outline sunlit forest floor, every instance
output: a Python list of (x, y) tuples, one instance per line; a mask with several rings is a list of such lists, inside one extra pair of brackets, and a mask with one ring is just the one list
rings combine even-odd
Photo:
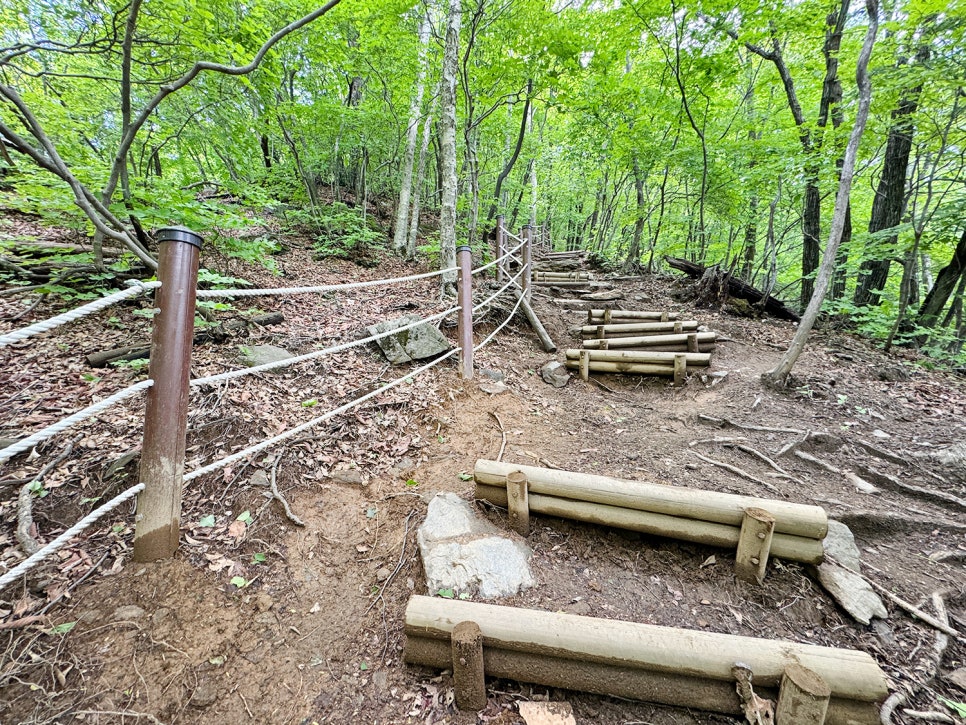
[[(844, 477), (789, 455), (780, 464), (797, 482), (772, 476), (764, 462), (707, 439), (730, 435), (771, 458), (800, 434), (777, 430), (719, 429), (701, 415), (766, 428), (825, 433), (805, 444), (813, 455), (843, 470), (872, 470), (916, 486), (966, 499), (966, 485), (923, 455), (966, 438), (966, 379), (918, 366), (912, 354), (885, 356), (863, 340), (829, 326), (815, 333), (795, 372), (798, 381), (785, 392), (765, 390), (758, 376), (776, 362), (795, 330), (790, 322), (741, 318), (676, 302), (677, 278), (660, 275), (616, 282), (627, 308), (681, 311), (728, 338), (716, 346), (710, 371), (675, 389), (663, 379), (608, 375), (555, 390), (537, 372), (549, 360), (523, 319), (513, 321), (477, 359), (478, 368), (502, 372), (508, 391), (493, 395), (446, 364), (348, 415), (323, 424), (307, 436), (186, 486), (181, 550), (173, 560), (146, 565), (130, 561), (131, 517), (125, 509), (0, 597), (0, 722), (324, 723), (520, 723), (516, 701), (567, 700), (580, 723), (737, 723), (733, 718), (497, 680), (488, 681), (488, 705), (480, 714), (456, 711), (450, 675), (403, 665), (403, 612), (410, 594), (428, 594), (414, 538), (430, 497), (444, 490), (472, 499), (474, 460), (503, 454), (505, 461), (767, 497), (775, 493), (693, 455), (695, 450), (768, 481), (789, 501), (816, 503), (852, 527), (862, 552), (866, 577), (927, 612), (934, 591), (944, 598), (952, 626), (966, 632), (966, 527), (961, 507), (892, 489), (862, 494)], [(911, 687), (908, 709), (950, 712), (938, 697), (963, 703), (966, 693), (943, 677), (966, 661), (964, 642), (949, 639), (937, 678), (924, 682), (937, 632), (887, 602), (891, 617), (868, 626), (856, 623), (822, 590), (806, 566), (775, 560), (761, 588), (734, 581), (732, 552), (534, 515), (529, 540), (536, 586), (501, 604), (655, 624), (860, 649), (870, 653), (898, 687)], [(295, 425), (398, 374), (375, 349), (366, 349), (192, 393), (188, 440), (188, 470)], [(145, 376), (144, 369), (89, 369), (84, 355), (148, 338), (148, 321), (130, 313), (149, 304), (144, 299), (0, 351), (0, 436), (20, 436)], [(32, 515), (45, 538), (74, 522), (96, 499), (105, 499), (135, 483), (143, 401), (137, 398), (5, 465), (0, 485), (29, 478), (73, 442), (73, 454), (47, 476)], [(357, 336), (365, 324), (438, 307), (436, 285), (429, 283), (331, 296), (242, 300), (215, 315), (225, 322), (252, 308), (285, 315), (280, 326), (240, 328), (221, 341), (200, 343), (193, 358), (193, 376), (235, 368), (239, 345), (274, 344), (297, 354)], [(262, 287), (322, 284), (426, 270), (391, 260), (365, 270), (348, 261), (315, 261), (305, 239), (287, 238), (275, 260), (284, 276), (206, 250), (203, 265)], [(570, 330), (585, 318), (538, 291), (533, 304), (561, 350), (580, 344)], [(0, 559), (11, 566), (22, 557), (14, 535), (17, 489), (6, 484), (0, 510)], [(13, 323), (30, 299), (0, 296), (3, 331), (51, 315), (53, 299)], [(272, 477), (305, 526), (294, 525), (267, 491)], [(505, 527), (505, 513), (481, 507), (482, 514)], [(479, 324), (478, 339), (499, 321), (495, 315)], [(893, 461), (870, 452), (860, 441), (896, 457)], [(915, 722), (899, 710), (894, 722)]]

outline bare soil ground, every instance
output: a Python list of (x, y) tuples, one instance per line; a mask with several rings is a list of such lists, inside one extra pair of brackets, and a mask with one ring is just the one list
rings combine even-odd
[[(673, 302), (670, 276), (618, 282), (628, 308), (684, 311), (723, 335), (709, 372), (677, 390), (660, 379), (610, 375), (556, 389), (542, 382), (538, 369), (554, 356), (542, 353), (525, 322), (514, 321), (478, 356), (477, 366), (504, 373), (509, 391), (492, 396), (447, 364), (302, 437), (190, 484), (185, 491), (183, 545), (175, 559), (150, 565), (130, 561), (131, 511), (122, 509), (0, 597), (0, 720), (4, 723), (519, 723), (518, 700), (569, 700), (580, 723), (734, 723), (732, 718), (504, 681), (488, 681), (488, 705), (480, 714), (456, 711), (449, 675), (403, 665), (403, 612), (410, 594), (427, 594), (414, 537), (429, 500), (439, 490), (471, 497), (474, 460), (502, 455), (507, 461), (766, 497), (774, 492), (696, 457), (695, 450), (767, 481), (787, 500), (821, 504), (854, 529), (870, 579), (924, 610), (933, 591), (943, 595), (953, 625), (966, 632), (966, 528), (961, 507), (885, 488), (876, 494), (859, 493), (845, 478), (790, 455), (779, 460), (796, 481), (775, 476), (762, 460), (707, 439), (740, 435), (748, 446), (772, 457), (801, 433), (733, 428), (724, 432), (701, 415), (767, 428), (828, 433), (809, 445), (813, 454), (842, 469), (870, 468), (926, 489), (966, 497), (964, 483), (914, 456), (966, 438), (966, 386), (961, 378), (927, 370), (902, 357), (886, 357), (857, 338), (831, 330), (817, 332), (797, 368), (798, 385), (785, 393), (765, 390), (758, 376), (775, 363), (794, 332), (789, 323), (738, 318)], [(502, 604), (616, 619), (862, 649), (872, 654), (896, 685), (913, 689), (907, 708), (951, 712), (937, 698), (966, 702), (966, 693), (944, 676), (964, 664), (966, 645), (950, 639), (936, 679), (925, 676), (936, 632), (890, 604), (890, 619), (869, 627), (854, 622), (826, 595), (805, 566), (775, 560), (761, 588), (734, 581), (732, 552), (535, 515), (529, 540), (537, 585)], [(401, 374), (370, 348), (192, 393), (187, 470), (294, 426)], [(33, 498), (34, 536), (46, 542), (101, 500), (135, 483), (143, 399), (136, 398), (8, 463), (0, 473), (0, 562), (8, 569), (23, 557), (14, 533), (18, 490), (73, 441), (73, 453), (44, 477), (44, 498)], [(148, 337), (148, 322), (130, 313), (149, 304), (140, 300), (0, 352), (0, 436), (21, 436), (145, 376), (143, 371), (89, 369), (83, 355)], [(421, 315), (441, 309), (433, 282), (311, 298), (256, 298), (251, 306), (284, 313), (285, 323), (195, 348), (194, 376), (237, 367), (237, 345), (272, 343), (298, 353), (354, 337), (363, 325), (417, 309)], [(313, 263), (304, 245), (294, 241), (278, 261), (287, 276), (283, 279), (206, 251), (204, 265), (267, 287), (327, 283), (366, 275), (375, 279), (413, 270), (392, 261), (364, 272), (349, 263)], [(583, 318), (537, 293), (534, 305), (562, 350), (577, 343), (567, 331)], [(291, 522), (267, 489), (273, 476), (304, 526)], [(0, 296), (0, 317), (13, 317), (30, 301)], [(50, 315), (55, 309), (45, 302), (4, 331)], [(896, 462), (869, 453), (860, 440), (894, 454)], [(484, 514), (504, 526), (504, 512), (480, 507)], [(899, 710), (893, 722), (917, 722)], [(226, 319), (249, 306), (239, 301)]]

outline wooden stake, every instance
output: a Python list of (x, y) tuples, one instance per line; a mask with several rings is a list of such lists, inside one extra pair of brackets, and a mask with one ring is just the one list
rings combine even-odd
[(776, 711), (776, 725), (822, 725), (825, 721), (831, 695), (831, 690), (827, 682), (816, 673), (796, 663), (787, 666), (782, 677)]
[(611, 309), (605, 309), (603, 317), (603, 321), (605, 325), (611, 324), (612, 317), (612, 313)]
[(673, 326), (673, 331), (676, 335), (682, 333), (684, 327), (682, 322), (675, 322)]
[(674, 368), (673, 375), (673, 383), (675, 387), (680, 387), (685, 384), (687, 363), (687, 356), (683, 354), (678, 354), (674, 356), (673, 367)]
[(667, 311), (662, 311), (660, 319), (662, 322), (666, 322), (669, 320), (669, 316)]
[(589, 379), (590, 359), (589, 351), (582, 351), (579, 360), (579, 369), (582, 380), (586, 381)]
[(698, 352), (699, 348), (699, 344), (698, 337), (696, 333), (692, 333), (687, 335), (687, 347), (689, 352)]
[(750, 507), (745, 510), (740, 532), (736, 557), (736, 576), (743, 581), (759, 584), (763, 581), (774, 534), (775, 518), (767, 511), (760, 508)]
[(526, 474), (520, 471), (513, 471), (506, 476), (509, 519), (511, 528), (522, 536), (527, 537), (530, 530), (528, 492), (528, 483)]
[(483, 637), (479, 625), (472, 621), (462, 621), (454, 626), (450, 636), (454, 686), (457, 706), (462, 710), (478, 711), (486, 707), (486, 694), (483, 655)]

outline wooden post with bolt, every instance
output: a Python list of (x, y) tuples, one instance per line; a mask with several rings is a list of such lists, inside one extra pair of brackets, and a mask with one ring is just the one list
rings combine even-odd
[(828, 683), (815, 672), (798, 664), (790, 664), (785, 668), (781, 681), (775, 715), (777, 725), (821, 725), (825, 722), (832, 690)]
[(761, 584), (764, 578), (773, 537), (776, 519), (765, 509), (750, 507), (745, 509), (740, 531), (736, 556), (736, 576), (743, 581)]
[(483, 654), (483, 638), (479, 625), (472, 621), (462, 621), (453, 628), (450, 640), (456, 702), (459, 709), (479, 711), (486, 707), (486, 696)]
[[(497, 250), (496, 248), (497, 259), (501, 259), (506, 254), (507, 248), (506, 239), (505, 218), (502, 214), (497, 216), (496, 239)], [(506, 278), (506, 261), (502, 260), (497, 263), (496, 274), (496, 282), (503, 283)]]
[(140, 480), (146, 488), (138, 495), (133, 554), (135, 561), (151, 561), (168, 558), (176, 552), (179, 542), (181, 505), (189, 390), (190, 362), (193, 339), (197, 278), (202, 237), (183, 226), (158, 229), (159, 249), (158, 277), (162, 284), (156, 294), (157, 313), (154, 322), (150, 357), (149, 376), (154, 382), (147, 392), (140, 470)]
[(529, 302), (531, 295), (532, 265), (532, 238), (533, 230), (532, 226), (528, 224), (522, 228), (521, 236), (524, 241), (522, 259), (524, 267), (522, 278), (521, 288), (525, 299)]
[(458, 336), (460, 343), (461, 374), (464, 379), (473, 379), (473, 325), (472, 314), (471, 249), (469, 245), (462, 245), (457, 248), (457, 258), (459, 267), (458, 288), (459, 311), (458, 326)]
[(508, 503), (509, 520), (511, 528), (524, 537), (528, 536), (530, 528), (529, 519), (528, 480), (526, 474), (520, 471), (514, 471), (507, 475), (506, 480)]

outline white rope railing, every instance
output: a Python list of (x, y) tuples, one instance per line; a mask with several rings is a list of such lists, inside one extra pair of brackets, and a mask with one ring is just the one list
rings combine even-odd
[(39, 443), (52, 437), (100, 413), (114, 405), (153, 385), (154, 381), (149, 379), (130, 386), (55, 423), (50, 425), (19, 441), (0, 450), (0, 463), (4, 463), (17, 454), (28, 450)]
[(482, 266), (472, 271), (470, 275), (475, 275), (488, 269), (496, 265), (506, 259), (514, 255), (517, 251), (521, 249), (524, 243), (522, 242), (514, 248), (508, 251), (501, 256)]
[(0, 347), (24, 340), (99, 311), (128, 298), (139, 295), (161, 286), (161, 282), (143, 282), (132, 280), (128, 289), (119, 291), (69, 311), (0, 336)]
[(142, 482), (128, 489), (93, 511), (53, 540), (6, 573), (0, 576), (0, 591), (31, 569), (37, 564), (62, 548), (72, 539), (104, 515), (142, 491), (145, 487)]
[(526, 241), (519, 236), (514, 234), (508, 230), (504, 230), (505, 235), (509, 238), (513, 239), (521, 243), (521, 245)]
[(370, 287), (408, 282), (431, 278), (458, 271), (460, 267), (452, 267), (431, 272), (394, 278), (320, 286), (283, 288), (242, 289), (197, 290), (197, 298), (226, 297), (281, 296), (288, 295), (315, 294), (366, 288)]
[(474, 347), (474, 352), (480, 350), (488, 344), (512, 319), (523, 302), (525, 298), (522, 293), (513, 309), (504, 321), (495, 329), (478, 345)]
[[(526, 269), (522, 269), (502, 287), (488, 298), (473, 307), (472, 312), (476, 314), (498, 297), (504, 293), (511, 285), (515, 285), (518, 279), (522, 276)], [(515, 286), (519, 288), (519, 284)]]
[(384, 385), (380, 388), (353, 400), (320, 416), (287, 431), (214, 462), (185, 475), (183, 480), (187, 482), (206, 474), (220, 469), (249, 456), (258, 453), (314, 427), (319, 424), (348, 411), (354, 407), (393, 388), (431, 368), (459, 352), (461, 348), (455, 348), (444, 355), (421, 367), (411, 371), (405, 375)]
[(341, 344), (306, 354), (243, 369), (235, 370), (224, 373), (193, 379), (188, 383), (192, 386), (208, 385), (262, 372), (273, 370), (329, 355), (373, 342), (425, 324), (440, 320), (460, 309), (457, 305), (433, 316), (362, 339)]

